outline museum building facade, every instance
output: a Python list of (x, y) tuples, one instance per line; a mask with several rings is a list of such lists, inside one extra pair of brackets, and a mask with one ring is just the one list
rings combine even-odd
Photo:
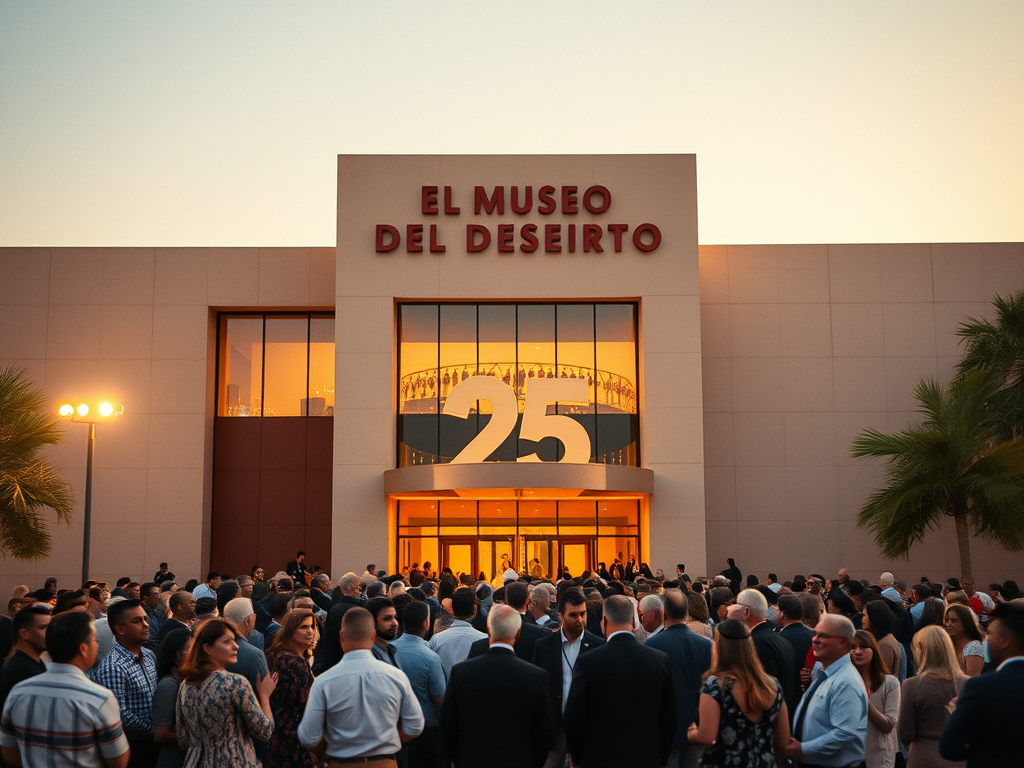
[[(390, 571), (426, 562), (491, 579), (508, 567), (553, 575), (633, 559), (667, 571), (684, 562), (692, 575), (718, 572), (733, 555), (746, 573), (831, 571), (842, 565), (871, 577), (883, 569), (942, 578), (957, 571), (955, 536), (943, 528), (914, 550), (908, 564), (883, 562), (868, 535), (854, 527), (856, 512), (883, 478), (881, 466), (848, 458), (851, 437), (867, 427), (899, 429), (914, 419), (913, 386), (922, 375), (948, 380), (958, 355), (955, 328), (965, 317), (988, 315), (992, 296), (1024, 289), (1024, 243), (958, 244), (698, 246), (696, 157), (690, 155), (455, 156), (346, 156), (338, 159), (338, 228), (335, 248), (2, 248), (0, 256), (0, 363), (22, 365), (53, 402), (104, 395), (124, 404), (124, 415), (97, 430), (91, 568), (98, 577), (146, 576), (163, 560), (184, 580), (212, 568), (238, 575), (258, 563), (271, 573), (300, 551), (335, 575), (374, 563)], [(38, 583), (51, 574), (68, 585), (80, 578), (81, 516), (71, 529), (55, 528), (53, 557), (40, 563), (0, 562), (4, 583)], [(81, 496), (85, 473), (85, 430), (70, 423), (66, 442), (51, 453)], [(977, 541), (978, 580), (1024, 576), (1020, 558)]]

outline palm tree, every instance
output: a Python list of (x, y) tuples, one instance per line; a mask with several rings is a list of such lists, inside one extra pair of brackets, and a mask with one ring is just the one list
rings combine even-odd
[(50, 554), (51, 540), (42, 510), (47, 507), (56, 512), (58, 521), (70, 525), (72, 518), (73, 495), (70, 487), (59, 472), (40, 452), (44, 446), (62, 442), (62, 431), (56, 417), (48, 414), (44, 395), (29, 382), (23, 369), (10, 366), (0, 368), (0, 554), (23, 560), (42, 559)]
[(1024, 437), (1024, 290), (1005, 298), (996, 295), (994, 301), (995, 321), (972, 318), (961, 324), (957, 333), (966, 343), (964, 357), (958, 368), (960, 376), (981, 368), (991, 369), (1000, 387), (992, 396), (991, 406), (1000, 417), (999, 429), (1007, 439)]
[(884, 557), (891, 559), (907, 556), (912, 545), (923, 540), (946, 516), (954, 520), (960, 557), (962, 578), (973, 580), (969, 534), (997, 542), (1010, 551), (1024, 551), (1024, 443), (1021, 439), (1003, 440), (999, 430), (999, 419), (987, 405), (999, 387), (999, 380), (985, 368), (968, 371), (945, 388), (932, 380), (921, 380), (914, 391), (923, 420), (917, 425), (889, 435), (870, 428), (853, 439), (852, 455), (856, 457), (887, 457), (886, 485), (873, 493), (858, 515), (858, 527), (872, 531)]

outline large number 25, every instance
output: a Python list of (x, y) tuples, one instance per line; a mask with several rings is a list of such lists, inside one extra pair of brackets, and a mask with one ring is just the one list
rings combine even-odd
[[(585, 379), (533, 379), (528, 382), (520, 438), (537, 442), (546, 437), (554, 437), (562, 442), (565, 450), (560, 463), (588, 463), (591, 455), (590, 436), (581, 424), (565, 415), (547, 415), (547, 405), (554, 402), (569, 403), (588, 403), (588, 385)], [(491, 376), (472, 376), (459, 383), (448, 394), (442, 413), (464, 419), (468, 417), (472, 404), (478, 400), (486, 400), (491, 403), (492, 415), (484, 429), (453, 459), (452, 463), (482, 463), (499, 447), (514, 429), (518, 414), (517, 400), (514, 392), (508, 385)], [(517, 462), (538, 462), (542, 461), (535, 453), (517, 458)]]

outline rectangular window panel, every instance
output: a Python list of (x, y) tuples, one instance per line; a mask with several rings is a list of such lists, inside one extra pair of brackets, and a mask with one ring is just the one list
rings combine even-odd
[(519, 503), (519, 525), (520, 533), (539, 534), (554, 536), (556, 532), (557, 511), (556, 502), (552, 501), (530, 501), (524, 500)]
[(436, 502), (427, 500), (398, 500), (398, 507), (399, 518), (398, 523), (401, 533), (405, 535), (437, 535), (438, 517)]
[(598, 443), (596, 413), (597, 402), (594, 375), (596, 354), (595, 345), (595, 306), (591, 304), (561, 304), (556, 306), (557, 334), (557, 355), (560, 378), (579, 379), (588, 381), (588, 395), (586, 404), (572, 403), (558, 403), (557, 413), (568, 415), (582, 425), (587, 431), (590, 438), (592, 461), (596, 453), (595, 449)]
[(222, 316), (220, 326), (220, 344), (218, 410), (218, 416), (260, 416), (262, 404), (263, 329), (263, 316)]
[(322, 416), (329, 417), (334, 415), (335, 371), (335, 322), (333, 317), (314, 316), (310, 318), (309, 343), (309, 377), (308, 406), (304, 409), (307, 416)]
[(517, 525), (517, 504), (513, 501), (478, 501), (479, 511), (479, 523), (481, 527), (487, 526), (492, 529), (497, 529), (514, 533)]
[(630, 465), (638, 465), (637, 449), (639, 426), (637, 396), (635, 306), (623, 304), (600, 304), (595, 307), (597, 380), (596, 385), (597, 411), (602, 417), (598, 427), (597, 462)]
[(430, 567), (434, 572), (438, 570), (439, 555), (438, 539), (434, 537), (414, 538), (399, 537), (398, 541), (399, 565), (400, 569), (417, 567), (424, 568), (426, 563), (430, 563)]
[(303, 416), (302, 408), (307, 395), (308, 347), (309, 317), (267, 317), (265, 329), (264, 393), (264, 416)]
[(398, 420), (399, 466), (438, 463), (438, 402), (437, 389), (438, 367), (438, 319), (439, 309), (437, 305), (410, 305), (401, 305), (399, 317), (400, 336), (399, 357), (399, 416)]
[(561, 501), (557, 503), (558, 511), (558, 528), (560, 536), (571, 535), (584, 535), (593, 536), (597, 528), (596, 505), (595, 501)]

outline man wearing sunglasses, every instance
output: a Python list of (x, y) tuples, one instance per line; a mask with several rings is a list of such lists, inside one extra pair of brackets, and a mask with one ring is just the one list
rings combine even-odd
[(849, 653), (855, 630), (851, 621), (842, 615), (826, 614), (819, 619), (812, 641), (813, 654), (823, 667), (814, 671), (810, 684), (794, 714), (792, 735), (787, 750), (787, 756), (805, 768), (844, 768), (863, 765), (866, 745), (868, 700), (863, 681), (850, 659)]

